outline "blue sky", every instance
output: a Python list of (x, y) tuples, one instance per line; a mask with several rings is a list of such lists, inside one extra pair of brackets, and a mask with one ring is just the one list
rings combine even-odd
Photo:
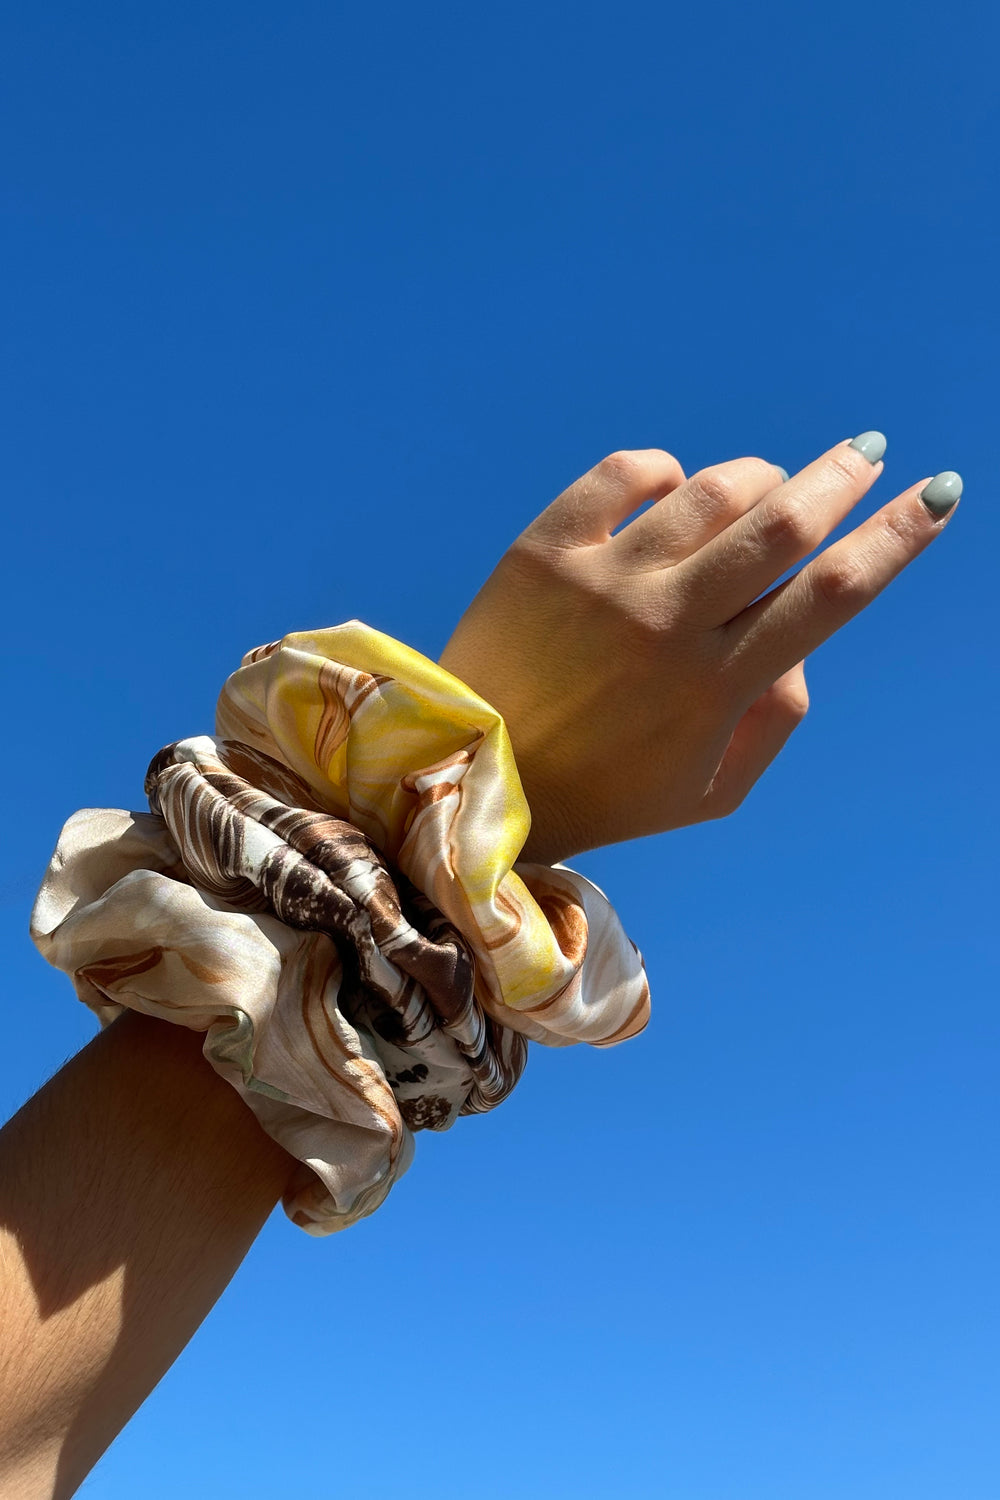
[(985, 5), (593, 4), (181, 4), (9, 5), (0, 21), (3, 88), (5, 627), (5, 1056), (0, 1102), (8, 1114), (93, 1033), (93, 1021), (25, 937), (31, 898), (63, 819), (81, 805), (142, 806), (142, 772), (163, 742), (210, 730), (217, 687), (246, 649), (288, 631), (359, 617), (432, 655), (513, 536), (567, 483), (615, 447), (666, 446), (690, 470), (749, 452), (794, 470), (838, 440), (872, 427), (888, 434), (887, 470), (857, 518), (926, 475), (960, 469), (966, 494), (947, 530), (873, 606), (810, 659), (811, 714), (743, 808), (728, 821), (594, 853), (576, 863), (608, 891), (647, 959), (656, 1015), (644, 1037), (612, 1052), (535, 1052), (521, 1087), (500, 1110), (419, 1142), (415, 1166), (374, 1219), (321, 1243), (274, 1215), (215, 1313), (88, 1482), (100, 1500), (283, 1495), (698, 1500), (994, 1500), (1000, 1489), (998, 1322), (995, 606), (997, 323), (997, 11)]

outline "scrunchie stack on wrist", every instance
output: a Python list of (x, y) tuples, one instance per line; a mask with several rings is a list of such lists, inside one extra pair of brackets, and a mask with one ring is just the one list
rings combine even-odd
[(357, 621), (331, 629), (294, 635), (250, 653), (219, 695), (216, 734), (177, 742), (156, 756), (146, 777), (151, 814), (86, 809), (67, 822), (34, 907), (31, 935), (47, 959), (71, 975), (78, 994), (106, 1024), (127, 1006), (206, 1032), (205, 1056), (240, 1093), (267, 1131), (302, 1163), (284, 1198), (286, 1213), (311, 1234), (331, 1233), (374, 1210), (410, 1162), (413, 1129), (448, 1127), (458, 1115), (490, 1109), (510, 1092), (525, 1065), (526, 1042), (610, 1044), (637, 1034), (648, 1020), (649, 994), (640, 957), (601, 891), (569, 869), (516, 863), (530, 822), (505, 727), (496, 712), (433, 662)]

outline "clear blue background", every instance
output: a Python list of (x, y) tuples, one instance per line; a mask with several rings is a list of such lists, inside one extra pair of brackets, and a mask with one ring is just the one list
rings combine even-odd
[(875, 426), (889, 436), (886, 473), (854, 519), (941, 468), (964, 473), (966, 499), (931, 551), (809, 663), (812, 712), (743, 808), (728, 821), (605, 851), (577, 863), (608, 890), (648, 960), (656, 1017), (643, 1038), (612, 1052), (535, 1053), (522, 1087), (500, 1111), (419, 1141), (416, 1165), (378, 1215), (342, 1236), (316, 1243), (275, 1215), (208, 1323), (88, 1481), (93, 1497), (573, 1497), (667, 1497), (671, 1500), (995, 1500), (1000, 1491), (998, 1324), (995, 609), (997, 342), (997, 9), (984, 3), (670, 4), (340, 5), (11, 3), (2, 14), (5, 603), (4, 1109), (10, 1113), (95, 1027), (25, 937), (31, 897), (63, 819), (81, 805), (142, 806), (142, 771), (163, 742), (211, 729), (215, 692), (244, 650), (286, 631), (359, 617), (433, 655), (508, 542), (558, 491), (612, 448), (664, 445), (690, 470), (750, 452), (795, 469), (838, 440)]

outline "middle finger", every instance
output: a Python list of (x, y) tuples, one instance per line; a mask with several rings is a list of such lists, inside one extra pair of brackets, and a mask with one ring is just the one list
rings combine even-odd
[(610, 542), (620, 563), (637, 571), (656, 571), (688, 558), (782, 484), (787, 477), (784, 471), (758, 457), (748, 457), (728, 461), (699, 470), (619, 531)]
[[(791, 567), (812, 552), (861, 499), (881, 473), (885, 439), (879, 433), (866, 433), (852, 440), (845, 440), (797, 473), (687, 559), (662, 574), (661, 588), (676, 602), (678, 591), (702, 625), (722, 625), (741, 612)], [(874, 464), (866, 454), (878, 455)]]

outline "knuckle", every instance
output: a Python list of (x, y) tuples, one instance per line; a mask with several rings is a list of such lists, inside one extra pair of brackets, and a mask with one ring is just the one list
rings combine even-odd
[(849, 448), (842, 448), (834, 451), (829, 457), (829, 467), (835, 477), (842, 483), (853, 489), (856, 488), (865, 471), (872, 467), (866, 458), (856, 450)]
[(724, 792), (713, 791), (711, 820), (717, 821), (732, 815), (741, 806), (748, 796), (750, 788), (727, 786)]
[(645, 451), (643, 457), (646, 463), (647, 472), (656, 483), (664, 482), (669, 474), (669, 481), (674, 487), (683, 484), (686, 478), (684, 470), (678, 458), (667, 450), (656, 448)]
[(781, 696), (782, 704), (789, 717), (796, 722), (801, 721), (807, 714), (810, 704), (810, 699), (808, 691), (804, 684), (784, 686)]
[(627, 450), (618, 450), (604, 457), (596, 467), (598, 473), (604, 478), (621, 485), (628, 485), (638, 477), (641, 471), (641, 462), (637, 453)]
[(768, 481), (775, 485), (778, 481), (776, 477), (776, 466), (772, 463), (757, 455), (746, 456), (739, 460), (740, 465), (749, 472), (753, 471), (756, 480)]
[(706, 508), (712, 511), (728, 512), (737, 508), (739, 493), (739, 486), (734, 476), (717, 469), (706, 469), (693, 476), (689, 482), (694, 495), (703, 502)]
[(924, 529), (913, 512), (899, 509), (890, 509), (882, 512), (876, 517), (882, 529), (882, 534), (893, 547), (901, 541), (907, 549), (911, 548), (922, 539)]
[(569, 563), (570, 554), (565, 548), (549, 541), (529, 528), (514, 541), (502, 560), (501, 565), (506, 573), (521, 579), (535, 587), (543, 587), (564, 573)]
[(867, 573), (858, 561), (845, 558), (840, 558), (825, 563), (816, 570), (815, 585), (817, 593), (827, 604), (839, 610), (852, 606), (859, 606), (866, 601), (868, 590)]
[(768, 505), (758, 506), (753, 513), (754, 523), (760, 539), (766, 548), (774, 548), (782, 552), (801, 554), (814, 546), (813, 529), (807, 514), (801, 507), (784, 500)]
[(741, 807), (746, 801), (749, 795), (751, 788), (750, 786), (744, 786), (730, 793), (728, 800), (728, 812), (730, 815)]

